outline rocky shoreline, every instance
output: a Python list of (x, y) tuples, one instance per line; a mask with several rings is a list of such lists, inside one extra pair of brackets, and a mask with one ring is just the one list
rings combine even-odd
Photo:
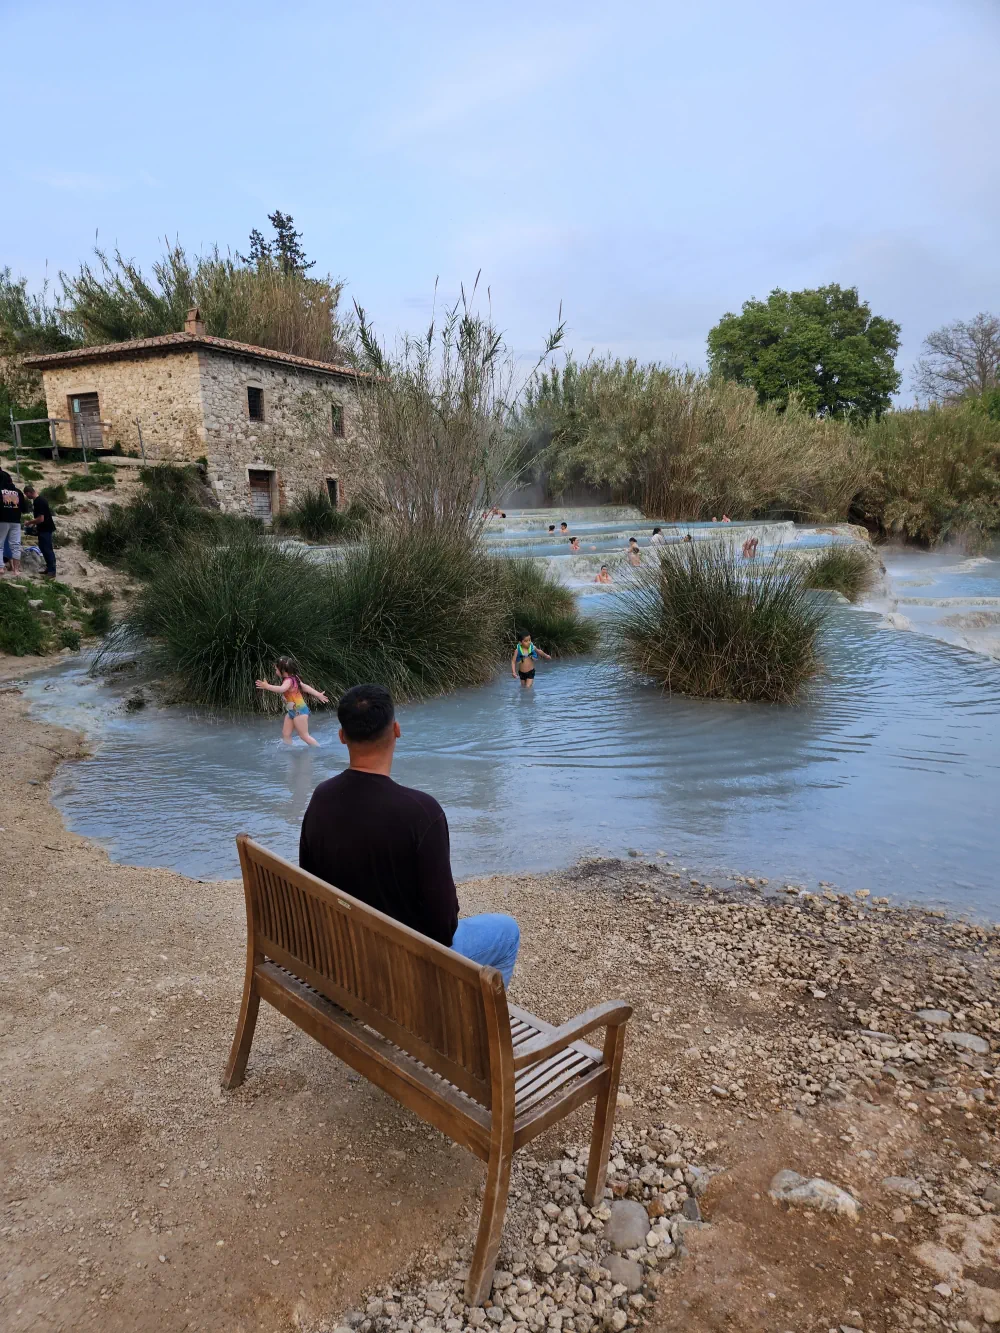
[(579, 1166), (590, 1123), (583, 1111), (517, 1156), (497, 1283), (484, 1311), (465, 1309), (459, 1287), (478, 1215), (479, 1166), (273, 1015), (262, 1016), (245, 1088), (223, 1097), (218, 1085), (238, 1002), (243, 962), (242, 894), (237, 883), (200, 884), (168, 871), (113, 865), (93, 843), (66, 832), (48, 800), (47, 781), (58, 762), (80, 752), (78, 736), (28, 720), (22, 697), (0, 694), (0, 758), (15, 777), (3, 810), (1, 926), (10, 945), (0, 971), (0, 1002), (11, 1017), (0, 1040), (3, 1110), (0, 1322), (6, 1330), (100, 1328), (324, 1330), (346, 1327), (377, 1333), (498, 1327), (504, 1333), (620, 1331), (639, 1324), (662, 1330), (945, 1330), (974, 1333), (1000, 1325), (1000, 1159), (996, 1130), (1000, 1065), (1000, 930), (827, 888), (812, 894), (746, 878), (726, 886), (705, 884), (662, 859), (586, 862), (556, 875), (483, 878), (460, 886), (463, 911), (513, 911), (525, 943), (511, 992), (516, 1001), (554, 1021), (615, 996), (633, 1005), (606, 1201), (592, 1213), (581, 1203)]

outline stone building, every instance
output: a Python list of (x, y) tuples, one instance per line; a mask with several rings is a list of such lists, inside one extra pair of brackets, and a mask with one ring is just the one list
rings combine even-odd
[(291, 504), (306, 490), (325, 488), (336, 506), (350, 500), (357, 420), (356, 374), (349, 368), (207, 335), (198, 310), (191, 310), (183, 332), (26, 358), (24, 364), (42, 374), (48, 417), (58, 420), (57, 441), (64, 447), (112, 448), (117, 445), (127, 454), (140, 454), (140, 442), (149, 461), (179, 463), (202, 461), (224, 511), (253, 512), (266, 519)]

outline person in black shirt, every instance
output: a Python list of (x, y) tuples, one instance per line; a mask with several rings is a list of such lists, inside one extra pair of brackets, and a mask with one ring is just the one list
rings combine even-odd
[(449, 830), (443, 809), (431, 795), (394, 783), (390, 775), (397, 740), (401, 734), (389, 691), (381, 685), (363, 684), (348, 691), (339, 702), (340, 740), (347, 745), (351, 763), (346, 770), (316, 787), (302, 822), (299, 856), (300, 866), (333, 886), (474, 961), (496, 967), (509, 985), (519, 946), (519, 928), (512, 917), (502, 914), (483, 914), (459, 920), (459, 904), (451, 869)]
[(12, 572), (16, 575), (20, 572), (21, 538), (21, 506), (24, 499), (22, 492), (18, 489), (9, 473), (0, 468), (0, 547), (9, 547)]
[(53, 540), (55, 525), (48, 500), (37, 492), (33, 486), (27, 485), (23, 494), (32, 502), (34, 520), (33, 527), (38, 540), (38, 546), (46, 561), (45, 575), (55, 577), (57, 571)]

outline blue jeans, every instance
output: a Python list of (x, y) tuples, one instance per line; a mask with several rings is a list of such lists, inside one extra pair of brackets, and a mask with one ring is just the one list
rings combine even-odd
[(48, 532), (37, 532), (37, 543), (46, 563), (46, 574), (56, 574), (56, 561), (53, 542), (53, 534)]
[(493, 967), (501, 972), (505, 985), (509, 985), (519, 949), (520, 931), (516, 921), (510, 915), (488, 913), (465, 918), (459, 921), (451, 946), (457, 952), (475, 962)]

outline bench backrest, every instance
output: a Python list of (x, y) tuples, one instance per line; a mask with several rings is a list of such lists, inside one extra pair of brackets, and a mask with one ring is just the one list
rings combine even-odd
[(283, 967), (344, 1010), (487, 1107), (492, 1104), (492, 1075), (505, 1049), (509, 1057), (511, 1039), (506, 997), (500, 973), (472, 962), (289, 863), (241, 834), (237, 839), (246, 895), (249, 947)]

